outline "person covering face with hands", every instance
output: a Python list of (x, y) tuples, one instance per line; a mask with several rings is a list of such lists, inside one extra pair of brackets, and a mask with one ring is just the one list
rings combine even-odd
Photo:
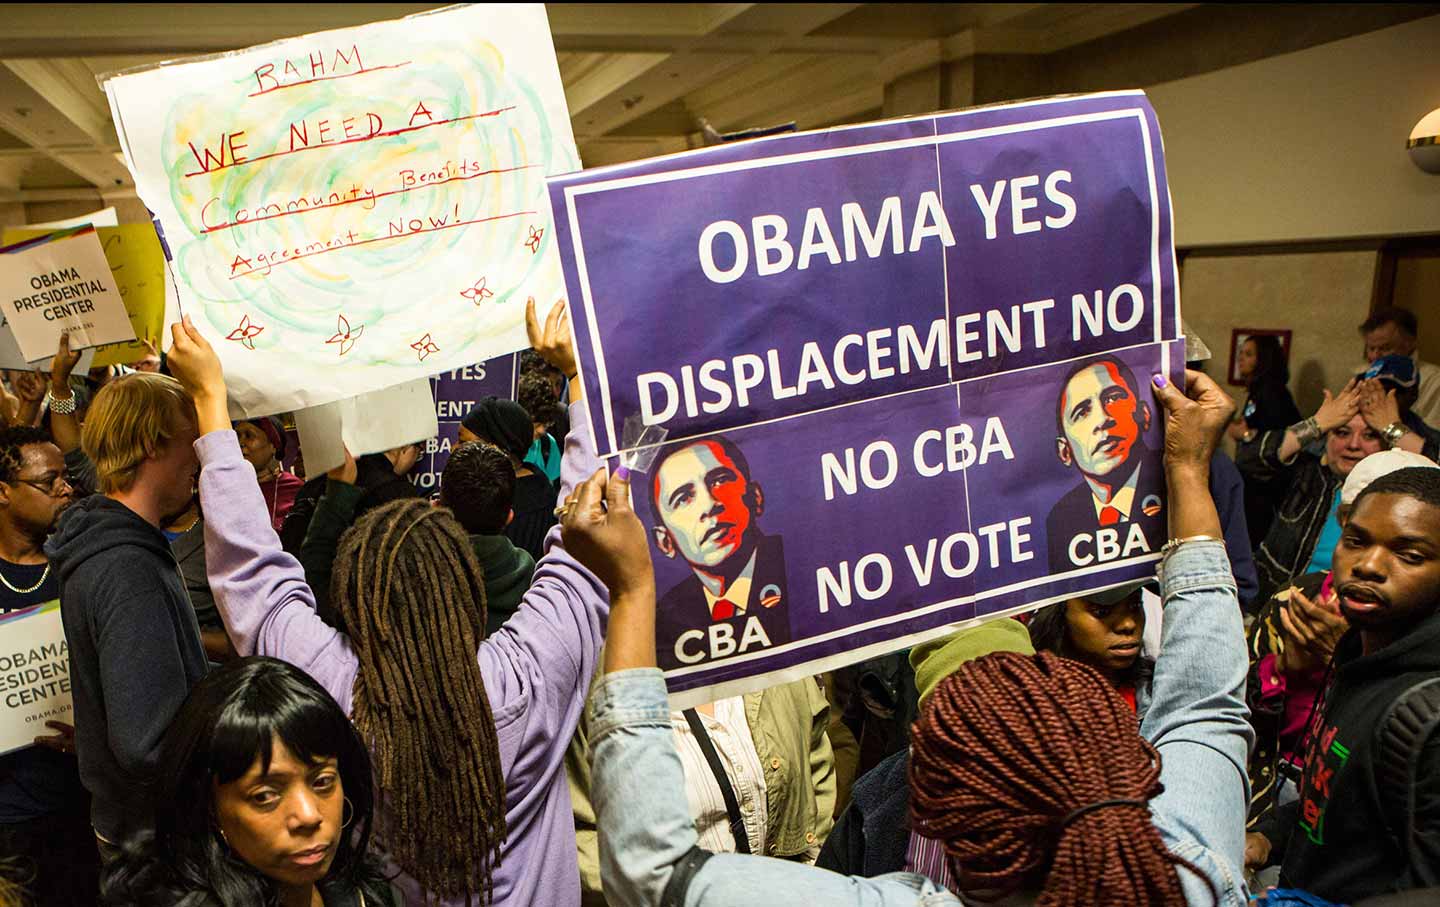
[(1286, 428), (1264, 432), (1252, 443), (1239, 447), (1236, 463), (1247, 479), (1266, 483), (1281, 479), (1288, 480), (1288, 490), (1277, 511), (1276, 518), (1254, 555), (1261, 586), (1254, 603), (1257, 608), (1303, 573), (1329, 570), (1329, 556), (1338, 537), (1337, 514), (1343, 482), (1359, 462), (1387, 447), (1383, 435), (1369, 424), (1361, 408), (1364, 389), (1359, 380), (1351, 379), (1337, 395), (1324, 390), (1324, 398), (1314, 415)]
[[(603, 579), (580, 565), (555, 530), (516, 613), (492, 636), (484, 636), (484, 579), (467, 534), (448, 509), (417, 500), (393, 502), (368, 513), (341, 538), (335, 555), (331, 602), (350, 631), (342, 634), (316, 615), (313, 595), (298, 564), (280, 549), (253, 476), (229, 427), (220, 364), (206, 340), (188, 322), (175, 326), (170, 367), (194, 393), (200, 417), (201, 492), (207, 508), (206, 543), (212, 589), (238, 653), (272, 655), (304, 669), (332, 695), (369, 741), (381, 789), (377, 827), (407, 903), (526, 905), (578, 902), (579, 877), (563, 760), (596, 666), (609, 606)], [(583, 407), (575, 406), (562, 469), (562, 500), (598, 468)], [(573, 353), (561, 303), (542, 326), (531, 305), (526, 314), (533, 346), (573, 376)], [(572, 378), (571, 399), (581, 396), (579, 381)]]
[(1420, 379), (1413, 359), (1404, 356), (1386, 355), (1376, 360), (1365, 370), (1356, 376), (1360, 390), (1359, 411), (1368, 426), (1380, 435), (1388, 449), (1397, 449), (1420, 454), (1433, 462), (1440, 458), (1440, 431), (1428, 424), (1415, 410), (1419, 394)]

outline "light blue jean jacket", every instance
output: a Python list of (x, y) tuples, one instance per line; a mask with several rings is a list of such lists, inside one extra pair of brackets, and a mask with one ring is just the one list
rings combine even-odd
[[(1162, 643), (1148, 697), (1142, 692), (1142, 732), (1161, 752), (1164, 792), (1150, 801), (1152, 820), (1170, 852), (1195, 866), (1203, 876), (1178, 868), (1189, 907), (1242, 907), (1247, 899), (1242, 879), (1244, 823), (1248, 799), (1246, 759), (1253, 737), (1244, 696), (1247, 661), (1240, 608), (1224, 547), (1220, 542), (1193, 541), (1172, 550), (1160, 568), (1165, 612)], [(659, 669), (649, 668), (605, 674), (591, 695), (592, 754), (602, 879), (612, 905), (658, 905), (677, 867), (698, 841), (684, 793), (683, 768), (675, 750), (665, 685)], [(814, 867), (754, 855), (718, 854), (703, 864), (684, 891), (682, 907), (752, 907), (756, 904), (817, 904), (868, 907), (935, 907), (961, 902), (919, 874), (897, 873), (869, 879), (844, 876)], [(1030, 903), (1023, 895), (1008, 903)]]

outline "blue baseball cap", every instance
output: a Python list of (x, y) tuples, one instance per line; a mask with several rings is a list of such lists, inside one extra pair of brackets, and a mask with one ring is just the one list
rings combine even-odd
[(1398, 355), (1387, 355), (1374, 360), (1358, 377), (1362, 379), (1378, 379), (1388, 386), (1394, 388), (1410, 388), (1418, 386), (1419, 380), (1414, 361), (1410, 357)]

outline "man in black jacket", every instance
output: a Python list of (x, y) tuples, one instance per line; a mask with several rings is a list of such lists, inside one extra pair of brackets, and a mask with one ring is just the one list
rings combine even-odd
[[(416, 442), (381, 452), (363, 455), (356, 460), (358, 474), (354, 485), (362, 491), (353, 515), (356, 520), (366, 512), (389, 502), (405, 498), (419, 498), (421, 494), (407, 477), (419, 460), (423, 444)], [(322, 474), (308, 479), (298, 492), (290, 511), (286, 516), (278, 533), (283, 549), (298, 557), (319, 501), (326, 488), (326, 476)]]
[[(1306, 749), (1299, 799), (1279, 809), (1247, 852), (1247, 862), (1263, 862), (1265, 845), (1273, 843), (1272, 855), (1283, 855), (1281, 886), (1301, 888), (1333, 901), (1349, 904), (1373, 894), (1440, 885), (1440, 739), (1433, 720), (1412, 722), (1403, 745), (1396, 743), (1392, 707), (1403, 696), (1408, 705), (1420, 702), (1411, 694), (1419, 684), (1440, 679), (1440, 469), (1406, 468), (1377, 479), (1357, 499), (1334, 555), (1333, 570), (1340, 608), (1352, 627), (1336, 649), (1333, 681), (1326, 690)], [(1417, 692), (1435, 691), (1436, 683)]]
[(68, 508), (45, 549), (58, 574), (75, 709), (76, 745), (81, 777), (92, 796), (91, 819), (104, 855), (129, 836), (153, 825), (153, 788), (159, 744), (169, 722), (208, 665), (195, 616), (162, 526), (189, 504), (199, 463), (192, 447), (197, 435), (193, 402), (174, 378), (139, 372), (110, 382), (96, 395), (83, 428), (82, 446), (96, 468), (100, 493)]

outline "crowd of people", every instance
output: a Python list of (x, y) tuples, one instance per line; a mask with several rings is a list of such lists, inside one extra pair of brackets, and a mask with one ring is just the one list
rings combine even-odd
[(1241, 905), (1254, 894), (1274, 906), (1440, 904), (1440, 407), (1440, 367), (1417, 360), (1414, 313), (1381, 308), (1358, 328), (1366, 360), (1307, 417), (1292, 398), (1284, 349), (1268, 336), (1246, 340), (1238, 363), (1246, 385), (1239, 406), (1208, 376), (1197, 344), (1183, 388), (1151, 377), (1164, 421), (1168, 538), (1154, 578), (956, 631), (906, 651), (682, 710), (672, 710), (655, 652), (656, 590), (648, 535), (632, 509), (628, 473), (610, 474), (593, 449), (565, 304), (540, 317), (532, 301), (517, 400), (486, 398), (465, 415), (433, 501), (408, 481), (426, 438), (306, 477), (281, 417), (232, 418), (217, 354), (188, 320), (172, 326), (172, 345), (129, 368), (74, 373), (79, 359), (63, 339), (48, 373), (9, 372), (0, 388), (0, 613), (60, 602), (75, 711), (0, 762), (0, 904), (345, 907), (396, 905), (663, 905), (844, 904)]

